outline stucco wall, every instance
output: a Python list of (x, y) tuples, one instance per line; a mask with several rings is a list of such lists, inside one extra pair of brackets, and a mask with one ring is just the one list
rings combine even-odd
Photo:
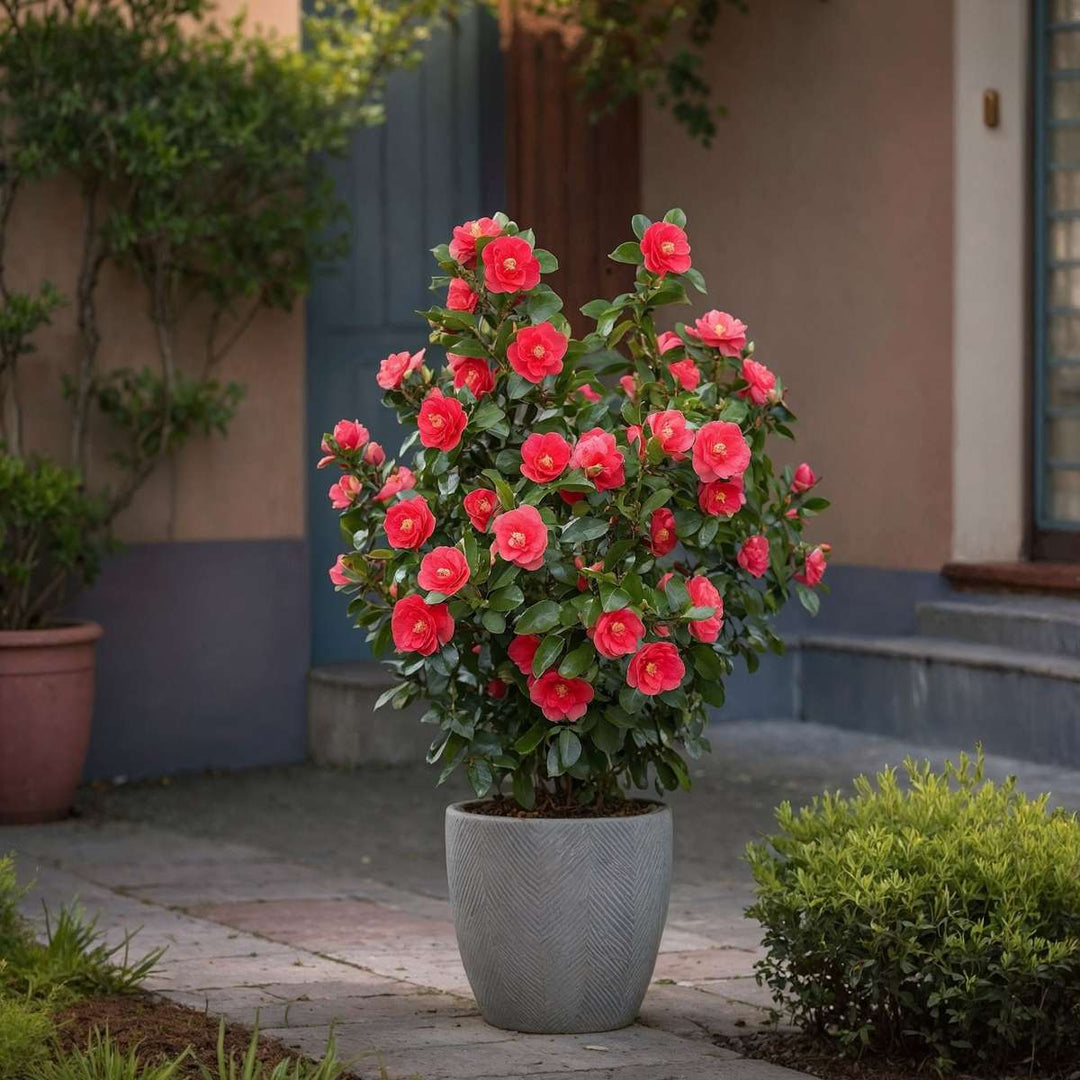
[[(152, 478), (119, 522), (120, 537), (129, 541), (198, 540), (299, 537), (303, 535), (303, 403), (304, 341), (302, 304), (289, 313), (264, 313), (258, 318), (220, 368), (221, 379), (242, 382), (247, 391), (227, 439), (195, 440)], [(12, 287), (33, 288), (45, 277), (66, 294), (73, 295), (79, 250), (80, 205), (72, 186), (57, 180), (23, 192), (13, 218), (8, 273)], [(60, 373), (71, 370), (80, 350), (73, 309), (70, 304), (36, 340), (39, 351), (24, 363), (20, 383), (28, 420), (28, 447), (67, 458), (71, 414), (59, 396)], [(157, 363), (142, 288), (113, 269), (103, 281), (99, 305), (103, 342), (100, 355), (103, 368)], [(246, 5), (251, 21), (290, 37), (297, 34), (298, 0), (254, 0)], [(98, 423), (91, 430), (91, 480), (109, 479), (107, 429)], [(195, 367), (202, 359), (202, 329), (197, 318), (187, 322), (179, 359)], [(238, 0), (220, 4), (221, 17), (228, 17), (244, 5)]]
[(949, 558), (952, 532), (953, 88), (952, 5), (941, 0), (753, 0), (746, 16), (723, 9), (709, 56), (709, 74), (729, 111), (711, 151), (695, 146), (661, 111), (650, 111), (645, 120), (643, 191), (650, 216), (678, 204), (687, 212), (695, 262), (708, 279), (711, 303), (748, 321), (761, 358), (790, 384), (790, 404), (799, 417), (797, 448), (781, 441), (773, 448), (782, 460), (809, 460), (825, 478), (823, 491), (835, 504), (814, 535), (831, 540), (840, 562), (934, 570)]

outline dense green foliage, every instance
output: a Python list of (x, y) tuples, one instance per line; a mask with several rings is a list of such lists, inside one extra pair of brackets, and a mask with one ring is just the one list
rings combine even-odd
[(857, 780), (855, 796), (825, 795), (797, 813), (786, 802), (778, 811), (779, 834), (747, 849), (758, 892), (749, 914), (764, 924), (767, 957), (757, 965), (759, 974), (798, 1023), (834, 1040), (848, 1053), (879, 1052), (930, 1064), (942, 1071), (973, 1066), (1047, 1068), (1080, 1054), (1080, 823), (1073, 814), (1048, 808), (1047, 796), (1028, 800), (1010, 780), (1000, 786), (983, 779), (981, 762), (964, 757), (936, 773), (928, 763), (905, 762), (906, 787), (892, 770)]

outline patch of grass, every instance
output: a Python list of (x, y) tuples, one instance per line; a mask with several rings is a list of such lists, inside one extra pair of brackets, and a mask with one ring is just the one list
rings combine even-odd
[(54, 1033), (54, 1024), (47, 1006), (38, 1001), (0, 996), (0, 1080), (23, 1080), (29, 1070), (46, 1061), (50, 1055), (50, 1046)]
[(182, 1075), (181, 1070), (188, 1061), (190, 1055), (187, 1049), (170, 1061), (159, 1063), (148, 1063), (140, 1060), (137, 1049), (122, 1050), (107, 1033), (96, 1030), (91, 1033), (85, 1049), (74, 1049), (56, 1057), (38, 1062), (23, 1075), (29, 1080), (171, 1080)]

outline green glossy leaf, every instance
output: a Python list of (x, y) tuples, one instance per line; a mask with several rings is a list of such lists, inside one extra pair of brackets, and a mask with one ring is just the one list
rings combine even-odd
[(514, 744), (514, 748), (519, 754), (524, 755), (533, 751), (553, 729), (551, 723), (545, 719), (539, 719)]
[(532, 667), (532, 675), (537, 678), (550, 668), (562, 651), (564, 641), (557, 635), (548, 635), (542, 639), (534, 655)]
[(569, 769), (577, 762), (581, 755), (582, 749), (582, 744), (576, 733), (564, 727), (559, 733), (558, 742), (559, 756), (564, 769)]
[(642, 239), (647, 229), (652, 223), (651, 219), (642, 214), (635, 214), (632, 219), (632, 228), (634, 233), (638, 240)]
[(559, 624), (561, 609), (560, 605), (550, 600), (543, 600), (526, 609), (519, 617), (515, 624), (515, 629), (518, 634), (524, 634), (543, 633), (553, 628)]
[(534, 249), (533, 253), (540, 265), (540, 269), (541, 273), (552, 273), (558, 270), (559, 264), (557, 259), (554, 254), (544, 249)]
[(559, 668), (559, 674), (567, 678), (576, 677), (588, 669), (595, 659), (595, 649), (590, 643), (586, 642), (575, 649), (564, 658)]
[(607, 521), (592, 517), (585, 516), (573, 519), (563, 530), (560, 537), (561, 541), (571, 544), (584, 543), (600, 537), (606, 534), (610, 527)]
[(639, 242), (628, 241), (621, 244), (608, 255), (609, 259), (620, 263), (638, 265), (642, 264), (644, 259)]
[(500, 634), (504, 632), (506, 627), (506, 621), (504, 615), (495, 610), (487, 610), (482, 613), (481, 619), (482, 625), (490, 632), (496, 634)]
[(509, 585), (492, 592), (488, 598), (488, 607), (496, 611), (505, 612), (515, 609), (524, 602), (524, 592), (516, 585)]

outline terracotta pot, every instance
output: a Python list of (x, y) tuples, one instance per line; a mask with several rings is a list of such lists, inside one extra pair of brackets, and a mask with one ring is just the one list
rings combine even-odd
[(89, 742), (94, 693), (95, 643), (104, 631), (95, 623), (80, 623), (28, 631), (0, 631), (0, 823), (33, 823), (59, 819), (69, 812), (73, 793), (81, 778)]

